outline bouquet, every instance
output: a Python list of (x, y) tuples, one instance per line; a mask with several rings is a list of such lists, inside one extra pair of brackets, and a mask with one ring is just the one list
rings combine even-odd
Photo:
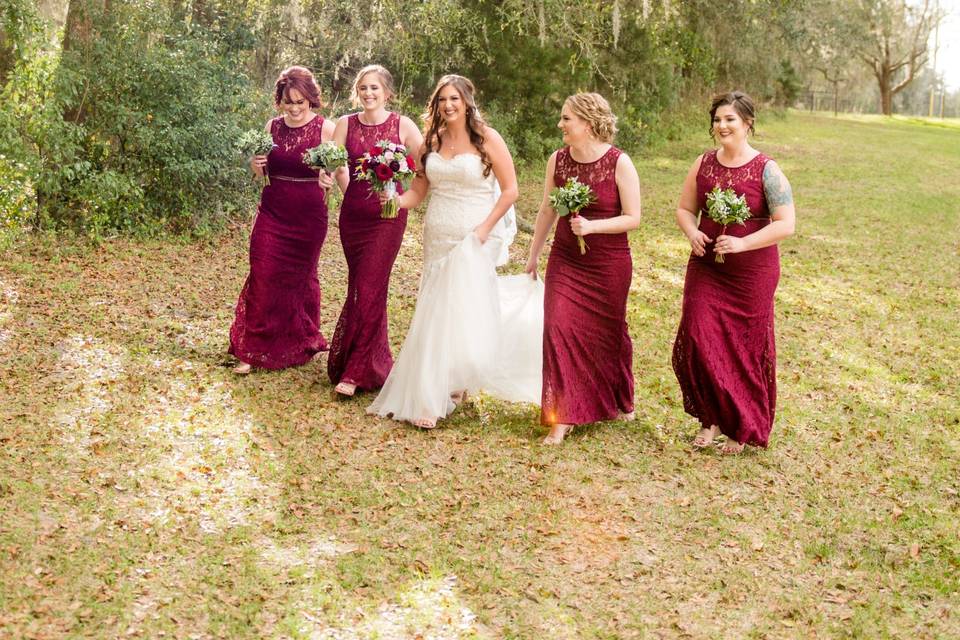
[[(721, 190), (719, 186), (715, 186), (713, 190), (707, 194), (707, 214), (710, 219), (724, 226), (722, 233), (726, 232), (727, 225), (734, 224), (744, 225), (746, 220), (753, 216), (747, 204), (744, 195), (737, 196), (733, 189)], [(724, 263), (724, 254), (715, 254), (715, 262)]]
[(348, 157), (346, 149), (332, 141), (329, 141), (307, 150), (303, 156), (303, 160), (304, 164), (311, 168), (332, 173), (338, 168), (346, 165), (348, 161)]
[(346, 150), (343, 145), (339, 145), (332, 141), (328, 141), (317, 146), (309, 149), (305, 152), (302, 159), (305, 165), (311, 168), (332, 173), (340, 167), (347, 165), (348, 159), (348, 155)]
[[(568, 179), (564, 187), (554, 189), (549, 196), (550, 204), (558, 216), (579, 215), (579, 211), (595, 201), (595, 195), (589, 186), (579, 182), (577, 176)], [(585, 254), (587, 249), (583, 236), (577, 236), (581, 255)]]
[[(273, 140), (271, 133), (261, 129), (252, 129), (243, 133), (239, 138), (236, 145), (238, 152), (248, 158), (257, 155), (267, 155), (276, 145)], [(266, 185), (271, 184), (265, 168), (264, 173), (264, 177)]]
[(415, 174), (416, 167), (413, 157), (408, 154), (405, 146), (388, 141), (380, 140), (362, 156), (355, 172), (355, 177), (359, 180), (368, 181), (374, 191), (385, 194), (387, 198), (381, 212), (381, 218), (388, 219), (397, 218), (398, 208), (396, 200), (397, 181), (407, 190)]

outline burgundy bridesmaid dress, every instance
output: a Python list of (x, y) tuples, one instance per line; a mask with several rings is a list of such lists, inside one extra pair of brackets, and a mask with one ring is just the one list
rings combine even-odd
[[(634, 409), (634, 383), (632, 371), (632, 344), (626, 324), (626, 305), (632, 274), (632, 262), (627, 233), (584, 235), (589, 250), (582, 256), (568, 216), (558, 220), (545, 276), (543, 351), (543, 377), (541, 423), (546, 424), (582, 424), (615, 418)], [(590, 186), (597, 199), (580, 214), (591, 220), (618, 216), (622, 214), (615, 173), (621, 150), (612, 147), (598, 160), (589, 164), (573, 161), (568, 148), (561, 149), (556, 156), (554, 182), (559, 188), (572, 176)]]
[[(685, 411), (699, 420), (704, 429), (716, 424), (723, 434), (739, 443), (765, 447), (773, 424), (776, 399), (774, 316), (774, 295), (780, 275), (779, 253), (776, 245), (742, 253), (726, 254), (723, 264), (716, 262), (712, 243), (708, 243), (705, 255), (699, 258), (691, 253), (687, 267), (680, 324), (674, 345), (672, 363), (682, 392)], [(702, 213), (699, 229), (713, 239), (722, 234), (743, 237), (771, 223), (761, 178), (768, 158), (761, 153), (741, 167), (727, 167), (719, 163), (716, 150), (704, 154), (697, 176), (698, 210), (706, 212), (706, 195), (716, 186), (744, 195), (754, 217), (742, 225), (730, 225), (725, 229)]]
[(391, 113), (381, 125), (364, 125), (357, 114), (349, 115), (346, 147), (349, 158), (350, 182), (344, 197), (339, 218), (339, 232), (348, 267), (348, 291), (332, 340), (328, 363), (328, 376), (333, 383), (345, 382), (355, 384), (359, 390), (374, 390), (382, 386), (394, 363), (388, 341), (387, 302), (388, 287), (393, 265), (400, 248), (407, 220), (407, 209), (401, 209), (396, 219), (383, 219), (377, 194), (371, 190), (368, 182), (355, 180), (354, 172), (361, 156), (380, 139), (400, 143), (400, 115)]
[(321, 294), (317, 270), (319, 256), (327, 231), (327, 211), (324, 194), (317, 182), (317, 172), (303, 164), (302, 157), (306, 149), (320, 144), (323, 118), (319, 115), (305, 125), (295, 128), (288, 127), (281, 116), (271, 121), (270, 130), (276, 145), (268, 156), (269, 184), (263, 189), (250, 240), (250, 271), (240, 294), (230, 335), (230, 353), (243, 362), (266, 369), (276, 369), (305, 364), (318, 352), (328, 349), (319, 328)]

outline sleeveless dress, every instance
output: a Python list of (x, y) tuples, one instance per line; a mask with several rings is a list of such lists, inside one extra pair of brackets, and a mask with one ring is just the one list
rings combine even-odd
[(477, 154), (466, 153), (447, 160), (434, 151), (427, 158), (425, 169), (430, 186), (430, 200), (424, 219), (424, 266), (414, 315), (401, 351), (381, 391), (366, 411), (400, 420), (446, 417), (456, 407), (449, 394), (465, 389), (472, 393), (482, 390), (507, 401), (538, 402), (540, 391), (543, 285), (526, 274), (497, 277), (496, 265), (509, 233), (503, 220), (499, 221), (485, 243), (481, 243), (472, 230), (488, 216), (500, 194), (495, 176), (483, 176), (484, 165)]
[[(779, 253), (776, 245), (745, 252), (725, 255), (723, 264), (715, 262), (712, 242), (708, 243), (705, 256), (699, 257), (691, 253), (686, 270), (681, 319), (673, 350), (672, 363), (682, 392), (685, 411), (699, 420), (704, 429), (716, 424), (723, 434), (739, 443), (765, 447), (773, 424), (776, 400), (776, 362), (774, 328), (774, 295), (780, 275)], [(769, 224), (770, 216), (763, 188), (763, 170), (769, 159), (761, 153), (741, 167), (730, 168), (719, 163), (715, 149), (704, 154), (696, 179), (701, 231), (714, 240), (721, 234), (743, 237)], [(754, 217), (742, 225), (728, 225), (725, 230), (706, 215), (706, 196), (716, 186), (733, 189), (738, 195), (744, 195)]]
[[(626, 304), (632, 276), (632, 262), (627, 233), (584, 235), (588, 250), (581, 255), (576, 235), (572, 231), (569, 216), (559, 218), (546, 270), (543, 353), (542, 424), (582, 424), (611, 419), (634, 410), (633, 349), (626, 322)], [(576, 163), (567, 147), (557, 151), (554, 184), (561, 188), (571, 176), (592, 188), (597, 200), (579, 213), (590, 220), (615, 217), (622, 214), (615, 173), (621, 150), (612, 146), (601, 158), (591, 163)]]
[(319, 328), (321, 293), (317, 273), (318, 259), (327, 230), (327, 211), (324, 195), (317, 182), (317, 172), (303, 164), (302, 155), (309, 148), (320, 144), (323, 118), (317, 115), (313, 120), (298, 128), (287, 127), (282, 116), (271, 121), (270, 130), (276, 146), (268, 155), (268, 172), (271, 183), (264, 187), (251, 234), (249, 259), (250, 271), (237, 302), (234, 322), (230, 330), (230, 353), (243, 362), (266, 369), (277, 369), (304, 364), (316, 353), (328, 348)]
[(348, 127), (345, 147), (349, 157), (350, 181), (342, 203), (339, 221), (339, 232), (348, 267), (348, 286), (346, 298), (332, 339), (328, 363), (328, 376), (334, 384), (345, 381), (367, 390), (376, 389), (382, 386), (393, 364), (388, 337), (387, 306), (388, 287), (393, 265), (401, 245), (407, 220), (407, 209), (401, 209), (396, 219), (381, 219), (381, 207), (376, 193), (371, 190), (368, 182), (355, 180), (354, 173), (361, 157), (380, 139), (400, 143), (400, 115), (392, 113), (380, 125), (364, 125), (356, 113), (348, 117)]

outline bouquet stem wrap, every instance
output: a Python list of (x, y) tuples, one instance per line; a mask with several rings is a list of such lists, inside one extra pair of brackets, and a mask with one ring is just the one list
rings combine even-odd
[[(581, 256), (582, 255), (585, 255), (588, 247), (587, 246), (584, 237), (578, 234), (577, 238)], [(579, 212), (572, 212), (572, 217), (579, 217)]]
[(391, 181), (384, 184), (383, 193), (386, 195), (387, 199), (383, 206), (381, 213), (381, 219), (393, 219), (397, 218), (399, 210), (397, 200), (397, 187), (396, 182)]

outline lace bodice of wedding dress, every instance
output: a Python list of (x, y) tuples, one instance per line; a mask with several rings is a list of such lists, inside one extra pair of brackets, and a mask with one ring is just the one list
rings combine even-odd
[[(462, 240), (489, 215), (501, 193), (494, 172), (484, 177), (484, 166), (479, 155), (471, 153), (459, 154), (448, 160), (434, 151), (426, 162), (426, 172), (430, 185), (430, 200), (424, 220), (424, 254), (425, 272)], [(506, 262), (506, 247), (511, 242), (515, 231), (510, 230), (510, 221), (513, 215), (512, 210), (495, 226), (485, 246), (495, 256), (497, 266)]]

